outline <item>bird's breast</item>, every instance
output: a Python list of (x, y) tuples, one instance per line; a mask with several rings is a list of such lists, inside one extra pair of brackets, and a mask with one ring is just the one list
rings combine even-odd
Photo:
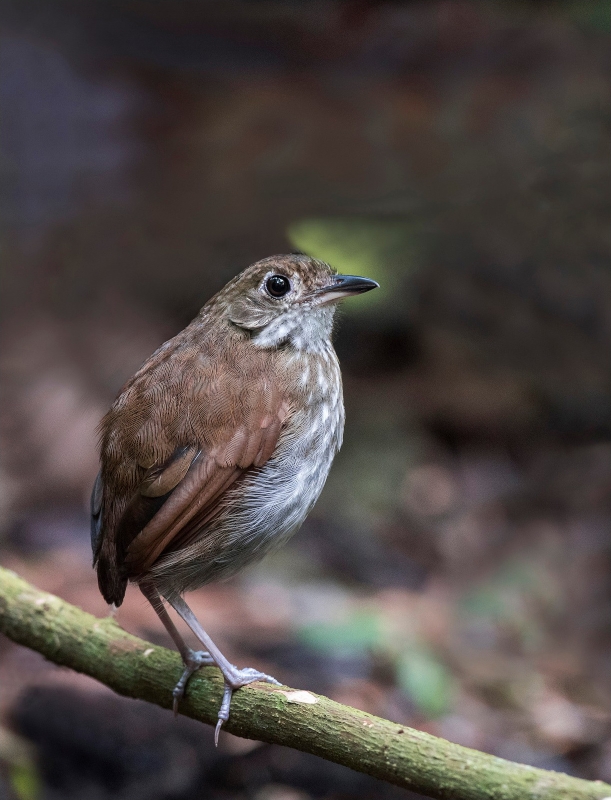
[(246, 476), (241, 487), (240, 515), (245, 524), (236, 527), (235, 535), (243, 540), (252, 538), (254, 550), (278, 545), (299, 527), (320, 495), (334, 458), (342, 443), (344, 416), (341, 376), (335, 353), (331, 351), (314, 357), (310, 354), (296, 359), (292, 376), (293, 386), (292, 412), (281, 435), (274, 455), (262, 468)]
[(232, 499), (228, 506), (232, 509), (223, 522), (226, 550), (221, 559), (232, 573), (249, 562), (257, 560), (286, 541), (301, 525), (317, 500), (325, 484), (333, 459), (341, 444), (344, 420), (344, 412), (340, 386), (338, 395), (334, 393), (295, 412), (280, 438), (276, 452), (264, 466), (247, 475), (235, 489)]

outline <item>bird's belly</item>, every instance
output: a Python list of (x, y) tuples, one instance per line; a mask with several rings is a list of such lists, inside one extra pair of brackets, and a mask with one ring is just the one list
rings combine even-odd
[(279, 546), (300, 527), (321, 493), (330, 468), (334, 453), (310, 453), (296, 451), (286, 457), (270, 460), (259, 472), (250, 476), (241, 488), (240, 499), (226, 523), (228, 535), (227, 540), (230, 552), (229, 560), (240, 565), (262, 556), (271, 549)]
[[(172, 588), (181, 592), (194, 589), (208, 582), (229, 577), (284, 543), (300, 527), (321, 493), (335, 455), (341, 444), (344, 418), (342, 399), (326, 414), (302, 420), (283, 431), (275, 454), (264, 466), (246, 475), (228, 492), (223, 511), (204, 530), (200, 539), (181, 551), (172, 554)], [(162, 558), (152, 570), (161, 589), (164, 583), (166, 559)]]

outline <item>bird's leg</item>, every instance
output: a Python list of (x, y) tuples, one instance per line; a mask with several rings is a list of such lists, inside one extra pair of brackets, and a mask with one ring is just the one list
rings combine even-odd
[(209, 653), (204, 651), (194, 651), (187, 645), (167, 612), (162, 599), (154, 584), (149, 581), (144, 581), (138, 586), (154, 609), (164, 626), (176, 645), (185, 664), (185, 668), (173, 691), (173, 711), (176, 716), (178, 712), (178, 703), (182, 698), (191, 675), (204, 665), (212, 665), (216, 663)]
[(256, 681), (265, 681), (281, 685), (275, 678), (251, 668), (239, 669), (228, 661), (208, 635), (182, 597), (175, 595), (165, 597), (169, 603), (182, 618), (206, 649), (211, 657), (223, 674), (225, 684), (223, 697), (218, 716), (218, 720), (215, 732), (215, 743), (218, 744), (218, 738), (222, 725), (229, 717), (231, 699), (233, 691), (241, 687)]

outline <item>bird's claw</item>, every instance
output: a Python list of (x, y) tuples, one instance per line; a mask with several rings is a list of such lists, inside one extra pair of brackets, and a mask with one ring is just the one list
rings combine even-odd
[(191, 649), (187, 658), (183, 658), (185, 667), (179, 680), (173, 690), (173, 712), (176, 717), (178, 713), (178, 706), (184, 695), (189, 680), (192, 674), (198, 670), (201, 666), (208, 665), (212, 665), (215, 663), (211, 656), (205, 651), (192, 651)]
[(253, 668), (248, 668), (240, 669), (232, 666), (232, 669), (223, 674), (225, 680), (223, 697), (215, 730), (215, 746), (218, 746), (218, 742), (221, 728), (224, 722), (229, 719), (230, 705), (233, 691), (241, 687), (257, 681), (262, 681), (272, 683), (276, 685), (283, 685), (274, 678)]
[[(279, 685), (283, 685), (271, 676), (252, 668), (239, 669), (230, 664), (223, 669), (224, 683), (224, 691), (215, 732), (215, 745), (218, 746), (219, 737), (222, 726), (229, 718), (231, 700), (233, 692), (241, 687), (257, 681), (263, 681)], [(207, 651), (190, 651), (187, 657), (183, 659), (185, 667), (181, 676), (173, 690), (173, 710), (176, 716), (178, 712), (178, 704), (183, 697), (189, 680), (192, 674), (202, 666), (215, 664), (214, 660)]]

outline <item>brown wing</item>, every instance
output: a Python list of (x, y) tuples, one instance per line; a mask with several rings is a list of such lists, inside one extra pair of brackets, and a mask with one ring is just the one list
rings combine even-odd
[[(135, 577), (146, 572), (165, 550), (184, 546), (201, 531), (201, 526), (212, 517), (225, 491), (249, 468), (262, 466), (274, 452), (288, 408), (279, 397), (274, 410), (268, 409), (256, 421), (251, 419), (237, 427), (230, 439), (207, 453), (200, 451), (194, 455), (186, 473), (175, 485), (161, 507), (127, 547), (124, 563), (130, 577)], [(143, 482), (144, 489), (148, 491), (148, 485)], [(138, 493), (144, 495), (142, 486)]]
[(216, 512), (226, 490), (247, 470), (262, 466), (273, 454), (284, 422), (290, 410), (288, 402), (266, 377), (265, 365), (250, 361), (250, 371), (234, 368), (210, 374), (190, 351), (189, 358), (182, 353), (183, 369), (164, 372), (164, 362), (156, 371), (144, 372), (141, 380), (129, 384), (103, 423), (102, 470), (92, 497), (92, 530), (95, 534), (94, 555), (97, 565), (100, 588), (108, 602), (122, 603), (126, 581), (144, 575), (164, 551), (179, 549), (198, 536), (205, 535), (205, 524)]

